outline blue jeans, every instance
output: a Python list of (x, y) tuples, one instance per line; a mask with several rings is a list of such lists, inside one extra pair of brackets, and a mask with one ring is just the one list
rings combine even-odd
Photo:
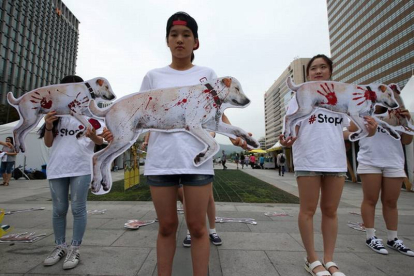
[(84, 175), (82, 176), (70, 177), (51, 179), (49, 181), (53, 205), (53, 226), (55, 238), (55, 243), (58, 245), (65, 244), (66, 235), (66, 216), (68, 211), (69, 203), (68, 196), (70, 187), (71, 201), (71, 206), (73, 217), (73, 230), (72, 245), (76, 246), (80, 246), (86, 228), (87, 218), (86, 204), (89, 186), (91, 179), (91, 175)]

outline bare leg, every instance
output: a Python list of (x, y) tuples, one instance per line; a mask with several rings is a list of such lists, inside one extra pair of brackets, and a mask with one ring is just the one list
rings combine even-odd
[[(298, 221), (301, 237), (307, 253), (307, 260), (311, 263), (319, 259), (315, 251), (314, 241), (313, 218), (317, 207), (321, 185), (322, 180), (320, 176), (309, 176), (307, 177), (298, 177), (297, 180), (299, 192), (300, 204), (300, 210), (299, 214)], [(319, 266), (314, 269), (314, 273), (325, 270), (323, 267)]]
[(183, 204), (184, 207), (184, 200), (183, 187), (179, 187), (177, 192), (177, 196), (178, 200)]
[(362, 182), (363, 196), (363, 200), (361, 206), (361, 214), (365, 228), (374, 228), (375, 222), (375, 209), (379, 196), (381, 188), (382, 178), (382, 174), (362, 174), (360, 175)]
[[(334, 253), (337, 236), (338, 226), (337, 211), (342, 193), (345, 179), (344, 177), (330, 176), (325, 176), (322, 181), (321, 195), (321, 199), (320, 204), (322, 215), (322, 232), (324, 244), (324, 261), (325, 263), (333, 261), (333, 253)], [(333, 273), (339, 270), (335, 267), (331, 267), (329, 271)]]
[(184, 186), (185, 204), (185, 215), (188, 227), (191, 235), (192, 243), (191, 250), (193, 269), (193, 276), (206, 276), (208, 272), (209, 255), (210, 245), (205, 216), (206, 215), (209, 198), (211, 191), (211, 183), (201, 186)]
[(209, 228), (211, 229), (215, 229), (215, 223), (216, 211), (214, 198), (213, 191), (213, 186), (212, 188), (209, 197), (207, 211), (207, 215), (209, 223)]
[(398, 225), (398, 214), (397, 203), (400, 193), (402, 185), (403, 178), (392, 178), (384, 177), (383, 180), (381, 198), (383, 209), (383, 216), (388, 230), (397, 231)]
[(152, 198), (156, 211), (159, 222), (159, 227), (157, 241), (157, 253), (158, 275), (161, 276), (168, 276), (172, 275), (172, 267), (176, 246), (176, 234), (178, 226), (178, 221), (176, 205), (177, 195), (177, 186), (169, 187), (158, 187), (150, 186)]

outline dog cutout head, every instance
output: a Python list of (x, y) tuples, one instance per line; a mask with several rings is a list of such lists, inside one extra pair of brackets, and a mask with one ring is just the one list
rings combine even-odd
[(116, 99), (116, 97), (109, 83), (105, 78), (99, 77), (84, 82), (89, 84), (93, 90), (94, 91), (90, 91), (90, 94), (92, 98), (98, 102), (106, 101), (110, 101)]
[(223, 103), (227, 107), (232, 107), (239, 108), (248, 106), (250, 103), (250, 101), (244, 93), (242, 89), (241, 85), (237, 79), (229, 77), (226, 77), (221, 79), (221, 84), (223, 85), (223, 89), (219, 92), (219, 96)]
[(378, 91), (376, 100), (376, 104), (380, 105), (389, 109), (395, 109), (399, 107), (399, 105), (396, 99), (395, 99), (393, 90), (389, 87), (387, 85), (379, 84), (378, 87), (377, 91)]

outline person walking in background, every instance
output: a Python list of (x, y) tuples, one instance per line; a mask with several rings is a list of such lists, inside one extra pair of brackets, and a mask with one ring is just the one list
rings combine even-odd
[[(54, 235), (56, 247), (47, 258), (42, 262), (46, 266), (51, 266), (57, 263), (66, 256), (63, 265), (63, 269), (71, 269), (76, 267), (80, 260), (80, 253), (79, 249), (86, 229), (87, 217), (86, 205), (88, 192), (91, 180), (91, 165), (95, 144), (100, 145), (104, 142), (104, 139), (109, 142), (113, 139), (112, 134), (98, 122), (94, 123), (98, 129), (94, 129), (87, 128), (85, 135), (77, 139), (76, 134), (79, 129), (83, 129), (89, 126), (82, 126), (77, 119), (71, 116), (57, 117), (55, 111), (51, 111), (44, 117), (45, 123), (39, 130), (40, 138), (43, 138), (46, 146), (51, 148), (49, 161), (47, 167), (47, 176), (49, 183), (53, 207), (52, 218)], [(71, 207), (73, 218), (73, 232), (72, 241), (70, 247), (66, 244), (66, 219), (69, 206), (69, 192), (70, 190)], [(61, 80), (61, 83), (72, 83), (83, 82), (83, 79), (78, 76), (67, 76)], [(102, 131), (100, 137), (96, 134)]]
[(236, 168), (239, 169), (239, 161), (240, 157), (238, 153), (237, 152), (234, 158), (234, 160), (236, 164)]
[(222, 161), (223, 170), (227, 169), (227, 168), (226, 164), (225, 166), (227, 158), (226, 154), (224, 150), (222, 150), (221, 163)]
[(242, 169), (244, 169), (245, 163), (245, 155), (242, 153), (241, 152), (240, 159), (240, 163), (242, 167)]
[(256, 164), (256, 156), (255, 158), (254, 154), (251, 154), (249, 158), (250, 164), (252, 169), (254, 169)]
[(263, 154), (261, 154), (261, 156), (259, 158), (259, 162), (261, 169), (264, 169), (264, 165), (265, 159)]
[(279, 170), (279, 176), (284, 176), (285, 170), (286, 157), (284, 153), (282, 152), (277, 155), (277, 163)]
[(1, 159), (1, 163), (0, 174), (1, 174), (3, 179), (3, 183), (1, 184), (0, 185), (9, 186), (9, 184), (11, 177), (17, 154), (15, 150), (14, 145), (13, 137), (7, 137), (5, 141), (5, 142), (0, 141), (0, 145), (3, 145), (1, 152), (3, 153), (3, 155)]

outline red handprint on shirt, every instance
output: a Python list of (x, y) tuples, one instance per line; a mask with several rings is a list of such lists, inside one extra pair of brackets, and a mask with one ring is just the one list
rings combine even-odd
[(377, 97), (374, 91), (373, 91), (368, 87), (365, 89), (361, 87), (357, 86), (357, 89), (364, 91), (362, 92), (357, 92), (352, 94), (358, 96), (352, 99), (354, 100), (358, 100), (361, 99), (363, 100), (356, 105), (360, 105), (362, 104), (366, 101), (368, 100), (372, 102), (373, 103), (375, 103)]
[(320, 86), (323, 90), (323, 92), (322, 92), (319, 90), (317, 90), (318, 93), (322, 95), (326, 98), (327, 102), (321, 102), (321, 104), (334, 105), (338, 104), (337, 103), (337, 98), (334, 89), (334, 85), (335, 84), (331, 83), (331, 88), (329, 87), (327, 83), (325, 83), (320, 85)]

